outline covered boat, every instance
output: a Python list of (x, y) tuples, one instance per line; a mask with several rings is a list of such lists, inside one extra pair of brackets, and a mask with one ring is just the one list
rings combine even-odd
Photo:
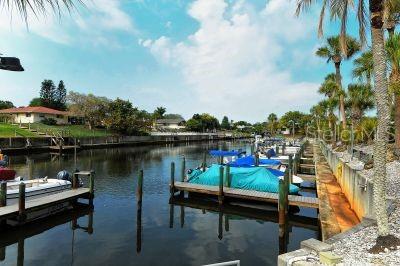
[[(237, 167), (250, 167), (255, 166), (255, 157), (251, 155), (252, 156), (249, 156), (243, 157), (229, 163), (230, 166)], [(270, 159), (259, 159), (259, 166), (271, 168), (278, 168), (281, 164), (282, 163), (278, 160)]]
[[(279, 177), (271, 172), (269, 169), (262, 167), (231, 167), (230, 169), (231, 187), (236, 188), (250, 190), (254, 190), (258, 191), (267, 192), (278, 193), (279, 187)], [(217, 186), (219, 185), (219, 171), (221, 165), (214, 164), (204, 172), (199, 169), (194, 170), (188, 174), (188, 182), (197, 184)], [(299, 189), (297, 186), (291, 184), (289, 188), (289, 193), (294, 194), (298, 193)], [(224, 175), (224, 185), (226, 182), (226, 175)], [(224, 166), (225, 170), (224, 171), (226, 174), (226, 166)]]
[(0, 181), (4, 181), (13, 180), (15, 178), (16, 172), (17, 171), (7, 168), (0, 167)]

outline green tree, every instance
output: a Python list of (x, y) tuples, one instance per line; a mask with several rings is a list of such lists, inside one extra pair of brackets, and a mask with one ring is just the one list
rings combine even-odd
[(372, 51), (368, 50), (370, 51), (363, 52), (358, 58), (354, 60), (354, 67), (352, 73), (352, 74), (354, 78), (358, 78), (358, 80), (362, 82), (366, 82), (371, 85), (372, 83), (371, 78), (372, 80), (373, 70), (373, 64)]
[(66, 90), (64, 82), (61, 80), (58, 85), (54, 93), (54, 103), (53, 105), (55, 109), (60, 110), (66, 110), (66, 102), (67, 90)]
[[(378, 228), (378, 235), (377, 242), (372, 250), (379, 251), (384, 250), (390, 238), (394, 248), (400, 244), (399, 240), (394, 241), (392, 236), (389, 235), (388, 217), (386, 206), (386, 155), (388, 139), (388, 132), (390, 120), (390, 112), (389, 97), (387, 79), (387, 72), (385, 44), (383, 27), (384, 23), (384, 0), (369, 0), (368, 4), (365, 0), (360, 0), (357, 10), (357, 19), (359, 23), (359, 34), (362, 43), (365, 43), (366, 37), (365, 30), (367, 22), (365, 8), (369, 7), (369, 13), (372, 45), (374, 82), (375, 99), (377, 108), (377, 132), (374, 144), (374, 192), (373, 199)], [(330, 8), (331, 18), (340, 20), (341, 24), (341, 46), (343, 51), (346, 51), (345, 44), (348, 19), (348, 15), (352, 13), (353, 4), (352, 0), (333, 0), (329, 1), (323, 1), (320, 18), (319, 34), (322, 34), (322, 29), (325, 11)], [(310, 6), (315, 1), (305, 0), (299, 0), (296, 13), (299, 14), (301, 10)]]
[(164, 114), (166, 113), (166, 108), (162, 107), (158, 107), (154, 110), (153, 115), (154, 119), (160, 119), (164, 118)]
[(10, 101), (4, 100), (0, 100), (0, 109), (6, 109), (13, 108), (14, 106), (14, 104)]
[[(332, 61), (334, 64), (336, 73), (335, 74), (335, 79), (338, 86), (338, 90), (341, 91), (342, 89), (341, 62), (345, 59), (347, 60), (360, 50), (361, 46), (359, 42), (355, 39), (347, 35), (345, 40), (346, 46), (344, 53), (340, 43), (340, 36), (333, 36), (328, 38), (327, 39), (327, 44), (317, 50), (316, 55), (323, 58), (326, 58), (328, 63)], [(342, 120), (342, 124), (343, 128), (347, 128), (344, 102), (344, 96), (339, 94), (340, 111)]]
[(228, 130), (232, 127), (231, 126), (229, 122), (229, 120), (227, 116), (224, 116), (221, 123), (221, 128), (223, 129)]
[(71, 113), (77, 116), (84, 117), (86, 122), (91, 130), (96, 126), (101, 125), (106, 118), (108, 113), (109, 106), (111, 101), (105, 97), (99, 97), (92, 94), (83, 94), (71, 91), (70, 91), (67, 98), (69, 106), (69, 109)]
[(44, 106), (44, 105), (41, 98), (39, 97), (35, 97), (37, 98), (34, 98), (30, 101), (29, 106), (34, 107), (40, 106)]
[(165, 114), (163, 118), (166, 119), (177, 119), (184, 120), (183, 116), (179, 114)]
[(191, 131), (201, 132), (205, 132), (214, 131), (220, 127), (218, 119), (206, 113), (202, 113), (204, 114), (194, 114), (193, 117), (186, 122), (186, 128)]
[(271, 135), (274, 135), (275, 133), (276, 126), (278, 119), (277, 115), (274, 113), (270, 113), (272, 114), (269, 114), (267, 121), (268, 121), (268, 125), (270, 130)]
[(369, 84), (364, 84), (358, 83), (360, 84), (348, 84), (348, 92), (346, 101), (346, 105), (350, 107), (351, 113), (351, 117), (353, 125), (357, 128), (360, 124), (363, 117), (366, 111), (372, 109), (374, 106), (374, 97), (373, 92)]
[(41, 83), (40, 96), (43, 106), (51, 108), (54, 108), (55, 98), (56, 88), (53, 81), (51, 80), (45, 80)]

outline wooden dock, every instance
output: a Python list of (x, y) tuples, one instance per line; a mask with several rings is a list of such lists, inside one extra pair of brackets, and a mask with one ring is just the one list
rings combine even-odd
[[(19, 185), (19, 191), (18, 202), (11, 205), (7, 205), (7, 186), (5, 182), (1, 182), (0, 197), (0, 227), (8, 223), (11, 225), (17, 225), (22, 224), (46, 217), (71, 207), (76, 203), (78, 199), (88, 199), (88, 206), (93, 206), (94, 192), (94, 172), (90, 171), (82, 171), (80, 172), (74, 172), (72, 180), (72, 187), (71, 189), (40, 197), (38, 197), (26, 200), (25, 182), (21, 182)], [(79, 176), (84, 176), (89, 178), (88, 188), (79, 187)]]
[[(79, 188), (77, 189), (73, 189), (46, 196), (31, 200), (27, 200), (25, 204), (25, 211), (30, 212), (46, 208), (55, 205), (73, 200), (80, 198), (89, 198), (90, 192), (88, 188)], [(19, 204), (9, 205), (4, 207), (0, 207), (0, 219), (7, 219), (15, 217), (19, 215)]]
[[(247, 190), (227, 187), (223, 187), (223, 198), (230, 198), (243, 199), (278, 204), (279, 198), (279, 194), (277, 193), (262, 192), (253, 190)], [(174, 184), (174, 189), (177, 191), (181, 191), (192, 192), (201, 194), (210, 195), (220, 196), (220, 191), (219, 186), (212, 186), (196, 184), (185, 182), (180, 182), (176, 181)], [(294, 195), (288, 195), (288, 201), (289, 205), (293, 206), (313, 208), (318, 208), (319, 204), (318, 198), (307, 197)]]

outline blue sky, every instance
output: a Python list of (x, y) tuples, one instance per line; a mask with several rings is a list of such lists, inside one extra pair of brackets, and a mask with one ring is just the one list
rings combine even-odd
[[(295, 1), (283, 0), (198, 0), (194, 1), (176, 0), (86, 0), (87, 8), (81, 8), (70, 15), (66, 14), (60, 19), (50, 14), (38, 17), (30, 16), (29, 29), (18, 16), (7, 10), (0, 10), (0, 53), (20, 58), (26, 71), (22, 73), (0, 71), (0, 99), (8, 99), (18, 106), (27, 105), (32, 98), (37, 97), (42, 79), (63, 80), (69, 90), (115, 98), (128, 99), (141, 109), (152, 111), (158, 106), (166, 106), (168, 113), (179, 113), (188, 118), (195, 113), (209, 112), (220, 119), (225, 115), (234, 120), (264, 121), (269, 113), (274, 112), (280, 115), (290, 110), (306, 111), (321, 98), (316, 91), (324, 76), (333, 70), (333, 66), (314, 56), (316, 48), (324, 42), (317, 37), (318, 8), (313, 9), (298, 18), (294, 17)], [(343, 68), (344, 84), (351, 81), (351, 62), (345, 62)], [(327, 23), (326, 36), (338, 33), (338, 25)], [(351, 22), (348, 28), (354, 33), (358, 30)]]

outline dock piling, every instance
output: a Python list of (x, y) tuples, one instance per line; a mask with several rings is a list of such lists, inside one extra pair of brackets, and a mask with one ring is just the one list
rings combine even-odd
[(205, 152), (203, 153), (203, 157), (202, 168), (203, 172), (205, 172), (207, 164), (206, 166), (206, 163), (207, 153)]
[(279, 180), (279, 201), (278, 205), (279, 219), (279, 237), (283, 237), (284, 233), (285, 217), (285, 187), (284, 180)]
[(185, 167), (186, 169), (185, 165), (186, 163), (184, 155), (183, 157), (181, 171), (181, 182), (184, 182), (185, 180), (185, 169), (186, 171)]
[(174, 186), (175, 182), (175, 163), (173, 162), (171, 162), (171, 168), (170, 183), (171, 183), (170, 186), (170, 190), (171, 198), (174, 194), (175, 190)]
[(223, 183), (224, 171), (224, 167), (222, 166), (220, 166), (219, 184), (219, 189), (218, 198), (219, 204), (223, 204)]
[(139, 170), (138, 178), (137, 191), (137, 200), (138, 204), (141, 204), (142, 200), (143, 188), (143, 170)]
[(231, 186), (230, 169), (230, 167), (228, 164), (226, 167), (226, 186), (229, 187)]
[(0, 197), (0, 207), (3, 207), (7, 205), (7, 183), (4, 181), (1, 182)]
[(21, 222), (23, 222), (24, 221), (26, 217), (25, 210), (25, 196), (26, 198), (25, 191), (26, 187), (25, 183), (21, 182), (19, 185), (19, 192), (18, 209), (18, 217)]
[[(294, 171), (293, 166), (294, 168), (293, 161), (293, 155), (291, 154), (290, 153), (288, 162), (289, 176), (290, 184), (293, 183), (293, 175)], [(295, 159), (297, 157), (296, 155)]]
[(255, 166), (258, 167), (259, 165), (259, 155), (256, 151), (255, 156)]

